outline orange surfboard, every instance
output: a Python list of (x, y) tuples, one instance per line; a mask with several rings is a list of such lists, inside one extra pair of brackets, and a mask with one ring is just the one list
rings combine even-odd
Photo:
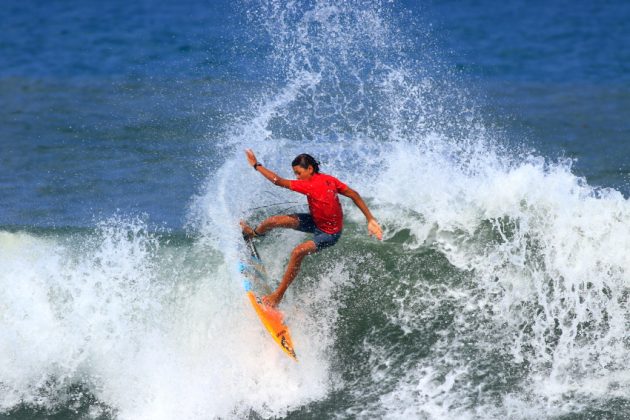
[(256, 313), (266, 329), (275, 341), (288, 356), (297, 361), (289, 329), (284, 322), (282, 312), (276, 309), (262, 303), (261, 299), (255, 292), (255, 290), (263, 294), (271, 293), (268, 285), (266, 271), (252, 240), (246, 240), (246, 244), (249, 252), (247, 258), (240, 262), (239, 268), (244, 277), (243, 283), (248, 297)]

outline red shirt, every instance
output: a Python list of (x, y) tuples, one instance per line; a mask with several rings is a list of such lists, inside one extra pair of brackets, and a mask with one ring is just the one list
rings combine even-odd
[(291, 180), (290, 189), (306, 195), (308, 202), (310, 213), (317, 228), (326, 233), (333, 234), (340, 232), (343, 226), (343, 211), (337, 193), (346, 191), (349, 187), (334, 177), (326, 174), (316, 173), (308, 180)]

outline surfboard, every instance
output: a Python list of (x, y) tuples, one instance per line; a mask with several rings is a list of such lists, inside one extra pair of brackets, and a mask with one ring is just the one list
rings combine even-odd
[(279, 346), (288, 356), (297, 361), (289, 329), (284, 322), (284, 317), (281, 311), (263, 304), (261, 297), (271, 292), (265, 267), (253, 242), (251, 239), (245, 239), (246, 247), (246, 251), (242, 259), (239, 264), (239, 269), (243, 277), (243, 285), (248, 298), (257, 315), (268, 332)]

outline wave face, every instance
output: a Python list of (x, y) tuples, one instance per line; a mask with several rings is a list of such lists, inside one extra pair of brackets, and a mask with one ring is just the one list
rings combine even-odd
[[(299, 1), (244, 2), (253, 40), (268, 47), (255, 85), (240, 113), (216, 135), (214, 167), (188, 208), (188, 235), (154, 227), (147, 219), (115, 216), (88, 229), (0, 230), (0, 412), (17, 419), (53, 413), (73, 418), (169, 419), (230, 418), (545, 418), (575, 414), (623, 416), (629, 406), (630, 378), (627, 332), (630, 260), (630, 205), (619, 191), (592, 187), (573, 172), (570, 160), (551, 161), (508, 144), (504, 133), (487, 122), (472, 96), (442, 62), (424, 24), (382, 2)], [(300, 362), (296, 364), (279, 351), (263, 331), (244, 296), (236, 267), (240, 248), (239, 219), (256, 222), (271, 214), (304, 209), (303, 197), (274, 187), (247, 166), (242, 149), (253, 148), (261, 162), (288, 179), (294, 155), (310, 152), (322, 162), (322, 171), (335, 175), (361, 193), (385, 230), (382, 243), (368, 237), (362, 214), (348, 201), (343, 202), (346, 220), (343, 237), (335, 247), (306, 259), (283, 304)], [(290, 249), (305, 239), (302, 233), (283, 231), (268, 234), (258, 247), (273, 280), (281, 277)]]
[[(335, 174), (366, 196), (386, 231), (385, 241), (377, 244), (366, 237), (362, 214), (346, 203), (348, 225), (342, 242), (331, 251), (311, 258), (285, 304), (289, 311), (307, 311), (311, 302), (326, 308), (326, 317), (312, 322), (334, 337), (331, 347), (316, 348), (318, 368), (331, 378), (341, 371), (340, 382), (329, 383), (326, 398), (301, 409), (344, 417), (441, 418), (534, 418), (623, 406), (627, 401), (627, 300), (630, 205), (619, 191), (590, 187), (583, 178), (573, 175), (570, 160), (549, 161), (507, 143), (502, 132), (486, 122), (471, 96), (440, 61), (431, 45), (429, 31), (409, 40), (400, 30), (408, 17), (394, 14), (379, 3), (317, 1), (286, 6), (277, 1), (251, 5), (250, 15), (271, 41), (269, 89), (255, 99), (249, 114), (226, 135), (236, 155), (210, 178), (201, 208), (211, 208), (201, 224), (221, 237), (236, 236), (233, 227), (228, 234), (224, 220), (235, 221), (234, 212), (259, 220), (271, 211), (247, 213), (252, 202), (262, 207), (295, 199), (291, 194), (276, 190), (245, 167), (241, 149), (253, 147), (262, 162), (288, 177), (291, 157), (305, 151), (322, 159), (324, 172)], [(270, 260), (282, 259), (299, 240), (287, 232), (264, 240)], [(299, 334), (313, 335), (297, 321), (292, 322)], [(412, 45), (426, 45), (426, 51), (408, 53)], [(282, 263), (273, 267), (276, 278), (282, 274)], [(235, 195), (231, 184), (240, 185)]]

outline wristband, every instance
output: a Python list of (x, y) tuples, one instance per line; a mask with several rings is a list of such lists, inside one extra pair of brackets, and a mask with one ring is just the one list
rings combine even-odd
[(262, 166), (262, 164), (258, 162), (256, 162), (253, 166), (254, 170), (258, 171), (257, 170), (257, 167), (260, 166)]

